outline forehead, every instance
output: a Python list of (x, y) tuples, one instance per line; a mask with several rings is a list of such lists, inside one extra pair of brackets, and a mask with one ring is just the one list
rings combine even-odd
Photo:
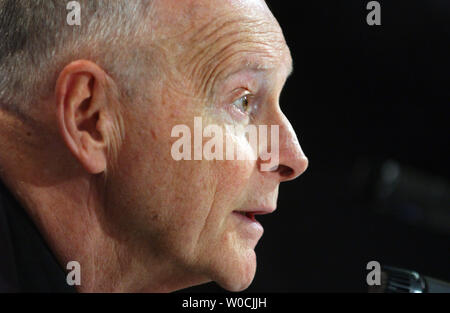
[(176, 48), (170, 50), (177, 51), (176, 58), (179, 70), (194, 78), (205, 88), (219, 76), (224, 75), (238, 67), (255, 68), (259, 70), (265, 70), (276, 69), (284, 72), (288, 75), (292, 67), (292, 60), (281, 29), (278, 23), (264, 2), (260, 0), (227, 0), (225, 1), (183, 1), (183, 25), (179, 25), (178, 34), (172, 37), (175, 41)]

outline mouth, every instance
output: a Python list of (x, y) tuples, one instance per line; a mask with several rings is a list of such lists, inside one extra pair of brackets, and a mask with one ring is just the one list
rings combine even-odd
[(255, 218), (255, 214), (257, 213), (253, 212), (238, 211), (234, 211), (234, 213), (239, 214), (249, 219), (254, 222), (258, 221)]
[(232, 215), (236, 217), (239, 222), (239, 228), (242, 232), (246, 238), (250, 238), (257, 241), (262, 235), (264, 230), (261, 224), (256, 220), (255, 216), (257, 215), (268, 214), (274, 210), (262, 211), (247, 211), (237, 210), (232, 212)]
[(272, 213), (276, 209), (267, 209), (265, 210), (251, 211), (247, 211), (237, 210), (232, 212), (239, 215), (240, 215), (244, 217), (253, 222), (257, 222), (256, 218), (254, 217), (257, 215), (263, 215)]

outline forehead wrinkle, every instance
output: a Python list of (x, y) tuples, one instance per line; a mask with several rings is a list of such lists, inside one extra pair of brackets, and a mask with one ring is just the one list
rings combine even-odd
[(211, 21), (209, 21), (200, 26), (200, 29), (190, 37), (186, 40), (192, 45), (195, 46), (201, 43), (206, 42), (212, 37), (217, 34), (224, 29), (225, 29), (230, 25), (238, 23), (240, 19), (235, 18), (230, 20), (226, 20), (217, 27), (214, 27), (227, 16), (225, 14), (221, 16), (217, 16)]
[(232, 70), (243, 68), (252, 69), (259, 71), (266, 71), (277, 68), (282, 60), (280, 60), (280, 51), (284, 51), (284, 47), (275, 47), (271, 44), (265, 42), (249, 41), (235, 43), (235, 45), (242, 45), (237, 49), (233, 49), (230, 47), (222, 50), (220, 54), (216, 54), (213, 58), (210, 59), (210, 63), (202, 69), (202, 76), (200, 77), (204, 92), (214, 89), (216, 84), (223, 75), (231, 74)]
[[(202, 90), (205, 94), (209, 91), (213, 91), (218, 80), (224, 75), (226, 76), (229, 72), (235, 68), (250, 68), (259, 71), (266, 71), (275, 68), (275, 65), (273, 61), (273, 55), (261, 51), (253, 50), (240, 49), (221, 57), (221, 62), (217, 62), (216, 66), (204, 69), (201, 78), (202, 86)], [(249, 58), (242, 55), (253, 55), (251, 59), (258, 59), (258, 61), (250, 62), (239, 62), (243, 58), (247, 59)], [(270, 61), (263, 61), (267, 59)]]
[[(220, 37), (219, 33), (229, 28), (231, 25), (239, 23), (240, 19), (235, 17), (233, 14), (226, 10), (224, 13), (215, 14), (211, 19), (209, 19), (204, 23), (197, 27), (193, 34), (189, 36), (190, 32), (187, 33), (185, 38), (180, 38), (181, 41), (188, 43), (188, 46), (199, 49), (199, 53), (194, 53), (191, 58), (186, 60), (184, 65), (195, 64), (198, 57), (201, 57), (203, 50), (207, 50), (210, 45), (205, 43), (210, 43), (215, 41), (210, 38)], [(201, 19), (203, 16), (194, 16), (190, 18)]]
[[(236, 28), (228, 29), (227, 25), (233, 24), (228, 22), (222, 24), (223, 28), (206, 33), (209, 40), (200, 40), (202, 47), (197, 46), (198, 51), (189, 59), (188, 63), (183, 64), (184, 71), (189, 73), (192, 78), (199, 82), (197, 88), (204, 92), (207, 91), (211, 81), (218, 71), (222, 64), (231, 59), (238, 53), (259, 55), (262, 58), (270, 59), (268, 64), (275, 63), (280, 52), (286, 50), (287, 46), (280, 30), (276, 30), (271, 24), (264, 21), (250, 20), (244, 22), (240, 18), (240, 29)], [(265, 24), (269, 24), (268, 30), (260, 30)], [(219, 35), (226, 27), (227, 31)]]
[[(203, 60), (216, 49), (215, 45), (217, 45), (219, 41), (224, 41), (228, 38), (232, 38), (239, 34), (237, 31), (231, 31), (224, 34), (219, 37), (219, 40), (211, 40), (212, 36), (217, 36), (220, 31), (221, 31), (229, 25), (236, 22), (229, 22), (225, 23), (218, 28), (214, 30), (210, 33), (202, 40), (192, 42), (190, 46), (196, 47), (199, 51), (193, 54), (191, 58), (183, 65), (188, 68), (193, 68), (193, 76), (195, 76), (196, 69), (200, 67), (202, 63), (208, 63)], [(233, 41), (236, 42), (236, 40)]]

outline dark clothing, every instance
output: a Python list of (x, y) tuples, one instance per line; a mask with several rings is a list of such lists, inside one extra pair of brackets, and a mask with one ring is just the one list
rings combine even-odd
[(40, 233), (24, 209), (7, 189), (0, 180), (0, 292), (76, 292), (76, 289), (66, 283), (66, 273), (56, 260)]

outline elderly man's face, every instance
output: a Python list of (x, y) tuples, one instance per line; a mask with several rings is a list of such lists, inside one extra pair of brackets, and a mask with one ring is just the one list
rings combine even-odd
[[(124, 114), (126, 136), (118, 160), (118, 167), (109, 178), (107, 198), (112, 218), (126, 236), (126, 240), (132, 242), (144, 257), (147, 250), (178, 273), (186, 273), (178, 279), (192, 285), (213, 280), (225, 288), (237, 291), (247, 288), (254, 276), (256, 267), (255, 247), (262, 234), (262, 228), (236, 211), (268, 213), (275, 209), (280, 182), (295, 178), (306, 169), (307, 163), (293, 130), (279, 108), (278, 99), (291, 67), (291, 56), (280, 29), (263, 0), (245, 1), (178, 1), (175, 6), (159, 13), (161, 25), (172, 25), (161, 29), (161, 40), (155, 49), (159, 52), (158, 78), (147, 82), (146, 100), (129, 106)], [(230, 136), (234, 144), (250, 157), (245, 161), (174, 160), (171, 154), (172, 145), (178, 139), (171, 136), (172, 128), (177, 125), (188, 125), (194, 135), (194, 117), (201, 117), (204, 125), (279, 125), (280, 163), (278, 170), (262, 171), (260, 160), (252, 160), (251, 155), (257, 153), (243, 136)]]

